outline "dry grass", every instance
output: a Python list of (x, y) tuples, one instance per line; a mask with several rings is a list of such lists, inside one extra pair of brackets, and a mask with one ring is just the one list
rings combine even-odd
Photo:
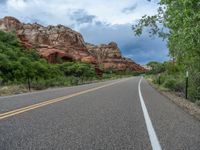
[(7, 86), (0, 86), (0, 96), (4, 96), (8, 95), (19, 94), (23, 93), (28, 92), (28, 89), (23, 85), (11, 85)]

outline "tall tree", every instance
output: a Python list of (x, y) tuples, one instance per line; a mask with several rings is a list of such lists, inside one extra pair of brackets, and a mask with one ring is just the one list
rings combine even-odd
[(199, 77), (200, 71), (200, 0), (161, 0), (159, 4), (160, 6), (157, 14), (153, 16), (144, 15), (136, 25), (133, 25), (133, 29), (136, 35), (141, 35), (144, 28), (146, 27), (150, 27), (150, 34), (157, 35), (166, 39), (168, 44), (169, 52), (170, 56), (174, 59), (176, 63), (184, 65), (184, 71), (188, 70), (192, 76), (191, 82), (194, 86), (194, 90), (190, 91), (197, 91), (192, 94), (197, 95), (194, 93), (198, 93), (198, 92), (198, 88), (200, 92), (200, 75)]

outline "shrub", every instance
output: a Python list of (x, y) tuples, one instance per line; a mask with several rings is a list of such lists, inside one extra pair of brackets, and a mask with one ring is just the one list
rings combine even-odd
[(190, 73), (191, 75), (189, 77), (189, 95), (190, 99), (194, 102), (197, 100), (200, 100), (200, 72), (192, 72)]
[(172, 90), (174, 90), (176, 80), (171, 78), (167, 78), (169, 79), (166, 79), (164, 83), (163, 82), (164, 87), (168, 88)]
[(174, 91), (179, 92), (184, 92), (185, 90), (185, 82), (184, 82), (180, 80), (178, 80), (177, 82), (176, 80), (174, 87)]
[(185, 88), (185, 84), (184, 80), (180, 79), (182, 78), (177, 77), (173, 78), (173, 76), (165, 76), (167, 77), (163, 78), (165, 80), (161, 80), (165, 82), (163, 82), (163, 86), (174, 91), (179, 92), (184, 92)]
[(153, 79), (154, 83), (157, 84), (161, 84), (159, 85), (163, 84), (166, 78), (166, 76), (162, 74), (158, 74), (160, 75), (155, 75)]
[(200, 100), (198, 100), (195, 102), (197, 106), (200, 106)]
[(42, 79), (41, 79), (37, 81), (33, 81), (31, 85), (31, 88), (36, 90), (40, 90), (48, 88), (47, 84), (46, 86), (46, 81)]

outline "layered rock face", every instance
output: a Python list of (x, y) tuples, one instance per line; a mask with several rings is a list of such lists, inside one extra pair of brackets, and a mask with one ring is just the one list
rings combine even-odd
[(22, 23), (18, 20), (12, 17), (5, 17), (4, 19), (0, 20), (0, 30), (2, 30), (8, 32), (15, 32), (16, 34), (19, 38), (22, 44), (23, 45), (27, 48), (33, 48), (37, 50), (41, 56), (45, 58), (50, 62), (56, 62), (57, 57), (60, 57), (61, 59), (68, 60), (76, 60), (83, 61), (91, 63), (95, 62), (95, 58), (88, 53), (84, 40), (81, 34), (72, 30), (71, 29), (61, 25), (53, 26), (49, 26), (45, 27), (41, 25), (34, 23), (36, 24), (26, 24)]
[(86, 45), (89, 52), (89, 53), (97, 58), (96, 61), (99, 66), (102, 64), (103, 66), (103, 68), (108, 69), (121, 70), (121, 71), (129, 69), (129, 70), (138, 71), (145, 71), (145, 69), (130, 59), (129, 59), (122, 57), (120, 50), (115, 42), (112, 42), (107, 45), (106, 44), (96, 45), (89, 44), (89, 43)]
[(110, 44), (94, 45), (86, 43), (85, 42), (81, 34), (73, 30), (62, 25), (53, 26), (49, 26), (45, 27), (36, 23), (34, 24), (25, 24), (21, 22), (15, 18), (11, 17), (6, 17), (0, 20), (0, 30), (7, 32), (15, 32), (21, 43), (24, 47), (36, 49), (41, 56), (46, 59), (51, 63), (57, 63), (58, 58), (67, 61), (75, 60), (76, 61), (81, 61), (90, 63), (94, 64), (98, 66), (102, 65), (103, 68), (108, 69), (124, 70), (128, 69), (136, 71), (144, 71), (144, 68), (143, 68), (131, 60), (122, 57), (121, 53), (116, 43), (112, 42)]

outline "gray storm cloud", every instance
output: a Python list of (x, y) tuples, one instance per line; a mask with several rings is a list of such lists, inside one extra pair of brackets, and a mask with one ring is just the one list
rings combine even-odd
[(80, 9), (76, 10), (72, 13), (70, 18), (72, 18), (70, 19), (77, 21), (75, 22), (79, 24), (88, 23), (92, 23), (96, 17), (97, 16), (92, 15), (89, 15), (84, 9)]

